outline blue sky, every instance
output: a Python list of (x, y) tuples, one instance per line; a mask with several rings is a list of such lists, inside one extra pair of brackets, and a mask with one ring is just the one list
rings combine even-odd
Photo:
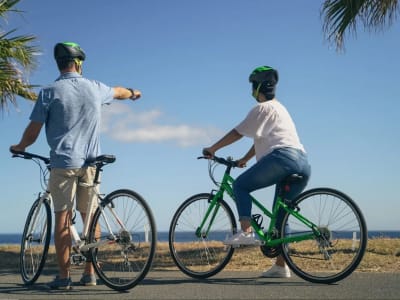
[[(131, 188), (143, 195), (152, 207), (159, 230), (167, 230), (173, 214), (182, 201), (195, 193), (208, 192), (214, 187), (208, 177), (206, 161), (196, 159), (202, 148), (209, 145), (239, 123), (255, 103), (251, 96), (248, 74), (258, 65), (270, 65), (279, 70), (280, 78), (277, 88), (277, 97), (291, 113), (312, 165), (312, 175), (308, 188), (326, 186), (342, 190), (356, 201), (364, 213), (370, 230), (399, 230), (400, 197), (397, 191), (400, 182), (399, 137), (400, 89), (399, 80), (400, 20), (384, 32), (364, 32), (361, 28), (355, 36), (347, 36), (345, 53), (337, 53), (334, 47), (324, 40), (320, 12), (322, 1), (266, 1), (262, 0), (246, 1), (221, 0), (217, 1), (93, 1), (22, 1), (16, 7), (26, 12), (22, 15), (9, 15), (7, 22), (0, 25), (6, 30), (17, 29), (15, 35), (32, 34), (38, 37), (36, 44), (43, 50), (38, 59), (38, 67), (29, 76), (31, 84), (47, 85), (59, 76), (52, 53), (55, 42), (72, 41), (79, 43), (86, 50), (87, 58), (84, 64), (84, 75), (112, 86), (119, 85), (140, 89), (144, 96), (137, 102), (115, 102), (103, 110), (102, 152), (117, 155), (116, 163), (106, 168), (103, 177), (102, 191), (106, 193), (118, 188)], [(12, 159), (8, 152), (9, 146), (18, 142), (27, 124), (33, 103), (18, 98), (18, 109), (11, 106), (0, 117), (2, 131), (0, 149), (2, 154), (0, 174), (3, 208), (0, 212), (0, 233), (22, 232), (26, 215), (38, 191), (38, 168), (28, 161)], [(219, 155), (240, 158), (251, 145), (251, 140), (245, 138), (219, 151)], [(43, 133), (34, 145), (26, 150), (44, 155), (49, 152)], [(272, 201), (273, 188), (254, 193), (269, 207)], [(233, 175), (238, 175), (243, 169), (234, 169)]]

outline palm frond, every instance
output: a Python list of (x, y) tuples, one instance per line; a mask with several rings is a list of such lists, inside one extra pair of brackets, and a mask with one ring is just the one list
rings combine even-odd
[(392, 25), (399, 13), (398, 0), (382, 0), (378, 1), (376, 0), (372, 1), (370, 0), (369, 9), (365, 9), (362, 13), (362, 17), (365, 27), (371, 30), (380, 30), (388, 26)]
[[(16, 105), (16, 97), (19, 96), (31, 100), (36, 100), (37, 96), (33, 90), (36, 86), (29, 84), (28, 79), (29, 71), (34, 69), (36, 66), (36, 57), (39, 53), (39, 48), (31, 44), (36, 40), (36, 36), (30, 35), (10, 36), (15, 33), (15, 29), (7, 32), (0, 32), (0, 109), (4, 109), (10, 103)], [(0, 0), (0, 17), (5, 18), (6, 14), (11, 11), (16, 12), (20, 12), (12, 7), (21, 0)]]
[(358, 23), (363, 23), (364, 29), (371, 30), (379, 30), (389, 25), (391, 25), (398, 15), (398, 0), (327, 0), (322, 4), (321, 14), (324, 18), (323, 25), (323, 30), (327, 40), (336, 44), (337, 51), (344, 49), (344, 43), (345, 33), (350, 32), (356, 34)]
[(36, 68), (36, 63), (35, 59), (39, 52), (38, 47), (29, 44), (36, 39), (34, 35), (28, 36), (19, 36), (8, 38), (6, 37), (10, 35), (14, 32), (14, 30), (3, 34), (0, 37), (0, 59), (11, 59), (13, 60), (25, 68), (32, 69)]
[(13, 7), (21, 0), (0, 0), (0, 17), (4, 20), (6, 21), (7, 19), (7, 14), (10, 12), (16, 13), (20, 13), (22, 12), (18, 10)]

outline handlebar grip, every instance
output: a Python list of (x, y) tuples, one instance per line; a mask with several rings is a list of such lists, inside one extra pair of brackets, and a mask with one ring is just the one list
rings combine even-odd
[(12, 157), (19, 157), (27, 159), (30, 159), (34, 157), (34, 155), (30, 153), (22, 151), (14, 150), (10, 148), (11, 149), (9, 149), (12, 154), (13, 154)]
[(13, 148), (9, 148), (9, 151), (14, 155), (22, 154), (21, 153), (21, 151), (17, 151), (12, 149)]
[(211, 157), (212, 156), (210, 152), (209, 152), (204, 149), (203, 148), (202, 153), (203, 155), (207, 157)]

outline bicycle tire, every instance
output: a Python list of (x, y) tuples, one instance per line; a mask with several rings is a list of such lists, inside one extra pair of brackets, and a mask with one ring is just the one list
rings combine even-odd
[[(130, 289), (137, 285), (146, 275), (151, 267), (156, 248), (157, 238), (156, 226), (152, 212), (147, 203), (142, 196), (132, 190), (122, 189), (113, 192), (107, 195), (100, 205), (104, 210), (97, 209), (92, 220), (89, 232), (89, 240), (93, 242), (96, 241), (105, 241), (106, 243), (99, 247), (90, 249), (89, 253), (95, 270), (100, 279), (109, 287), (115, 290), (121, 291)], [(105, 214), (114, 237), (110, 233), (103, 214)], [(95, 228), (100, 228), (97, 232)]]
[[(226, 238), (236, 232), (237, 228), (235, 219), (231, 209), (224, 200), (220, 199), (218, 213), (207, 235), (204, 232), (200, 237), (196, 235), (196, 231), (205, 215), (206, 211), (213, 196), (207, 193), (192, 196), (182, 203), (174, 215), (170, 225), (169, 236), (169, 246), (171, 255), (176, 265), (182, 272), (191, 277), (198, 279), (204, 279), (214, 275), (223, 270), (230, 260), (234, 251), (233, 247), (224, 245), (223, 242)], [(205, 228), (209, 225), (208, 221), (205, 225)]]
[[(282, 244), (282, 253), (290, 269), (298, 276), (310, 282), (327, 284), (339, 281), (350, 275), (357, 267), (361, 261), (366, 250), (368, 233), (366, 223), (361, 211), (354, 201), (347, 195), (337, 190), (329, 188), (316, 188), (305, 192), (298, 196), (294, 201), (295, 206), (299, 209), (299, 213), (318, 226), (323, 236), (308, 240)], [(287, 213), (283, 219), (281, 230), (281, 237), (292, 237), (300, 233), (313, 232), (292, 215)]]
[[(52, 218), (50, 205), (47, 200), (42, 201), (38, 198), (33, 204), (27, 216), (21, 240), (20, 261), (19, 268), (20, 266), (20, 273), (23, 281), (26, 285), (30, 285), (36, 282), (42, 271), (47, 257), (51, 236), (51, 228)], [(36, 214), (36, 223), (33, 219)]]

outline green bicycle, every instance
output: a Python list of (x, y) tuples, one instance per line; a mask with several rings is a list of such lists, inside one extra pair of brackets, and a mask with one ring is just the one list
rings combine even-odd
[[(345, 194), (337, 190), (329, 188), (318, 188), (307, 190), (291, 201), (285, 200), (285, 191), (300, 178), (301, 174), (293, 174), (281, 182), (277, 200), (271, 212), (265, 208), (258, 200), (253, 197), (253, 205), (259, 209), (262, 213), (253, 215), (252, 222), (253, 230), (262, 243), (260, 249), (265, 256), (273, 258), (281, 254), (292, 271), (301, 278), (314, 283), (332, 283), (343, 279), (350, 275), (357, 267), (361, 261), (365, 252), (367, 243), (367, 226), (361, 211), (353, 200)], [(226, 159), (214, 156), (210, 159), (203, 156), (199, 158), (209, 159), (209, 174), (211, 179), (218, 188), (210, 193), (204, 193), (193, 195), (181, 204), (172, 219), (169, 232), (169, 248), (173, 259), (178, 268), (185, 274), (194, 278), (203, 279), (214, 275), (221, 271), (229, 262), (236, 248), (222, 244), (226, 238), (237, 232), (236, 220), (231, 208), (223, 198), (224, 194), (228, 195), (234, 200), (232, 186), (234, 180), (230, 174), (232, 168), (237, 166), (235, 161), (231, 158)], [(214, 176), (215, 166), (219, 164), (226, 166), (221, 182), (217, 182)], [(271, 221), (265, 231), (262, 222), (263, 215)], [(278, 213), (283, 210), (284, 214), (281, 224), (277, 224)]]

